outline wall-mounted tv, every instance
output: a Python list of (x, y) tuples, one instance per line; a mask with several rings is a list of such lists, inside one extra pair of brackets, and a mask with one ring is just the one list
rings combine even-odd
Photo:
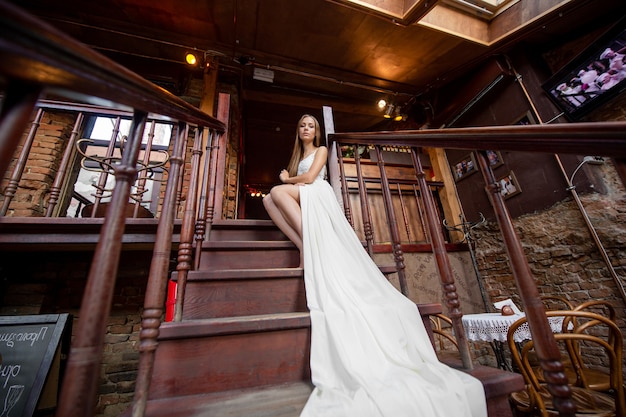
[(543, 88), (551, 98), (570, 120), (574, 121), (580, 118), (626, 89), (626, 19), (622, 19), (619, 23), (599, 37), (593, 44), (584, 50), (575, 58), (543, 84)]

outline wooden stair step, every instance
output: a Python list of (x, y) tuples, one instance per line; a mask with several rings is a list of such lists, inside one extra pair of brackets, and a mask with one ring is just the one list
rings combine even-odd
[[(247, 268), (245, 269), (217, 269), (190, 271), (188, 272), (187, 281), (231, 280), (254, 279), (261, 279), (282, 277), (286, 278), (297, 277), (303, 278), (303, 268)], [(171, 276), (174, 281), (177, 281), (178, 272), (174, 271)]]
[(289, 241), (208, 241), (202, 243), (202, 252), (200, 260), (199, 270), (224, 269), (242, 269), (249, 268), (253, 269), (264, 268), (280, 268), (297, 267), (299, 263), (299, 252), (295, 245)]
[(445, 358), (439, 358), (442, 362), (453, 368), (460, 370), (469, 374), (480, 380), (483, 385), (487, 402), (488, 416), (493, 417), (513, 417), (511, 407), (508, 398), (512, 392), (520, 391), (525, 389), (525, 383), (521, 374), (506, 371), (496, 368), (476, 364), (472, 370), (463, 370), (460, 358), (446, 356)]
[(281, 240), (288, 241), (288, 238), (276, 227), (272, 221), (268, 220), (236, 219), (238, 220), (216, 220), (212, 223), (209, 238), (210, 241), (256, 241)]
[[(194, 395), (152, 400), (148, 401), (146, 410), (145, 417), (213, 417), (217, 416), (230, 417), (298, 417), (312, 391), (312, 385), (307, 382), (298, 382), (294, 383), (243, 390), (236, 390), (206, 394)], [(126, 410), (120, 417), (130, 417), (130, 410)]]
[(269, 268), (267, 269), (244, 269), (197, 271), (190, 271), (188, 275), (183, 311), (183, 320), (223, 317), (257, 315), (275, 313), (308, 312), (303, 275), (303, 270), (299, 268)]
[(310, 323), (309, 312), (272, 314), (253, 316), (221, 318), (163, 323), (160, 329), (149, 396), (153, 398), (162, 398), (201, 394), (227, 390), (241, 389), (306, 381), (310, 379), (309, 357), (310, 345)]

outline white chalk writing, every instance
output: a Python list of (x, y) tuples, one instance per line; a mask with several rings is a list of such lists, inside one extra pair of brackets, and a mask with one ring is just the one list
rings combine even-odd
[(0, 343), (6, 343), (6, 347), (14, 347), (16, 342), (30, 342), (30, 346), (33, 346), (37, 341), (44, 340), (48, 327), (43, 327), (37, 332), (22, 332), (0, 333)]

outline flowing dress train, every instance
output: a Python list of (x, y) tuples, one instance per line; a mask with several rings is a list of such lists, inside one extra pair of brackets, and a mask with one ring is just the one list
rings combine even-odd
[[(315, 387), (302, 412), (300, 417), (483, 417), (487, 415), (483, 386), (477, 379), (439, 363), (415, 303), (404, 296), (386, 279), (364, 249), (340, 208), (330, 184), (324, 179), (326, 170), (324, 166), (315, 182), (299, 187), (302, 211), (304, 270), (307, 301), (312, 323), (311, 362), (312, 381)], [(298, 174), (308, 171), (313, 161), (313, 154), (301, 161)]]

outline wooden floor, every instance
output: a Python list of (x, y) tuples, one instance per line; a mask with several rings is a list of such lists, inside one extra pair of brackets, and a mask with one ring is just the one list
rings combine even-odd
[[(160, 400), (154, 400), (149, 402), (146, 414), (152, 417), (257, 417), (298, 417), (312, 390), (312, 385), (304, 382), (238, 391), (230, 391), (199, 395)], [(130, 415), (129, 410), (120, 417)]]

